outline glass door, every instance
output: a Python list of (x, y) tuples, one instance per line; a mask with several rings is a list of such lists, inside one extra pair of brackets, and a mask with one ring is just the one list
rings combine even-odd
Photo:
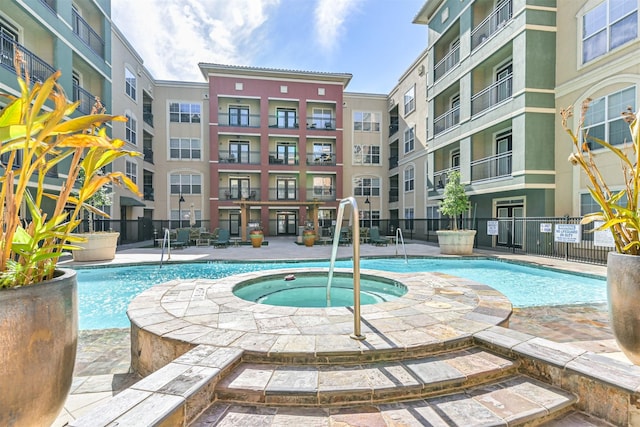
[(297, 231), (297, 213), (293, 212), (277, 212), (277, 235), (296, 235)]

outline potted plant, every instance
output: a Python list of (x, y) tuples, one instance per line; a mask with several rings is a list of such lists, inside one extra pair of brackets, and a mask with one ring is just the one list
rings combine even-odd
[[(629, 144), (619, 147), (587, 134), (583, 126), (585, 115), (591, 100), (587, 99), (583, 104), (577, 132), (575, 134), (568, 126), (568, 119), (573, 116), (571, 108), (562, 111), (562, 125), (571, 138), (574, 149), (568, 160), (575, 166), (580, 166), (589, 181), (589, 192), (602, 210), (584, 216), (580, 223), (587, 224), (597, 220), (603, 222), (596, 230), (610, 230), (616, 249), (608, 254), (607, 265), (607, 287), (609, 314), (612, 330), (620, 348), (634, 364), (640, 364), (640, 312), (637, 305), (640, 298), (640, 208), (639, 204), (640, 184), (640, 113), (636, 114), (630, 111), (622, 113), (629, 125), (631, 137)], [(620, 180), (622, 189), (615, 191), (604, 180), (588, 142), (593, 142), (606, 149), (619, 160), (622, 166)]]
[[(122, 151), (123, 142), (110, 139), (101, 125), (110, 120), (125, 119), (102, 114), (69, 118), (79, 104), (69, 103), (58, 81), (61, 72), (56, 72), (44, 82), (31, 85), (24, 61), (18, 51), (15, 59), (20, 95), (2, 95), (8, 103), (0, 113), (0, 180), (2, 185), (0, 192), (0, 234), (0, 341), (2, 345), (0, 358), (0, 425), (50, 425), (61, 410), (71, 385), (78, 334), (76, 279), (75, 271), (56, 268), (56, 262), (62, 252), (73, 248), (80, 238), (71, 234), (80, 223), (80, 210), (91, 196), (107, 183), (118, 183), (138, 193), (136, 185), (120, 172), (98, 173), (102, 168), (121, 156), (138, 154)], [(52, 186), (49, 178), (57, 168), (63, 178), (52, 179), (58, 185)], [(82, 169), (86, 178), (82, 186), (77, 186), (77, 178)]]
[(303, 232), (303, 241), (306, 247), (311, 247), (315, 244), (316, 234), (312, 224), (307, 224), (304, 229)]
[(262, 246), (263, 238), (263, 230), (261, 226), (259, 225), (255, 225), (250, 231), (250, 238), (252, 245), (252, 247), (256, 248), (260, 248)]
[(460, 174), (458, 170), (453, 170), (448, 173), (447, 179), (447, 183), (444, 190), (444, 197), (439, 209), (441, 213), (451, 217), (453, 226), (451, 230), (438, 230), (437, 233), (440, 250), (442, 254), (455, 255), (468, 255), (472, 254), (474, 241), (476, 230), (470, 230), (458, 229), (457, 219), (461, 214), (469, 209), (469, 199), (465, 192), (464, 185), (460, 183)]

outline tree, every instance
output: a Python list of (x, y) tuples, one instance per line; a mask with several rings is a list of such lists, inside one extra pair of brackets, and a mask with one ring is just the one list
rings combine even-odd
[(440, 206), (439, 211), (443, 214), (453, 218), (453, 230), (457, 230), (457, 217), (469, 209), (469, 199), (465, 192), (464, 186), (460, 182), (460, 172), (456, 170), (448, 172), (447, 179), (447, 183), (444, 190), (444, 198)]

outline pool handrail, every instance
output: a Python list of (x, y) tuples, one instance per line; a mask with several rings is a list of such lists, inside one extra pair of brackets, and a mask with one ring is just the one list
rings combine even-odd
[(396, 230), (395, 241), (396, 245), (395, 250), (395, 254), (397, 257), (398, 253), (398, 245), (400, 241), (403, 249), (404, 251), (405, 261), (408, 265), (408, 259), (402, 231), (400, 227), (399, 226)]
[(331, 259), (329, 266), (329, 270), (327, 286), (327, 306), (330, 306), (330, 294), (331, 286), (341, 231), (341, 225), (344, 213), (344, 207), (349, 203), (352, 207), (352, 234), (353, 256), (353, 282), (354, 296), (353, 300), (354, 308), (354, 332), (350, 337), (357, 340), (366, 340), (365, 336), (361, 334), (360, 292), (360, 246), (359, 213), (357, 203), (353, 195), (342, 200), (339, 204), (333, 240)]

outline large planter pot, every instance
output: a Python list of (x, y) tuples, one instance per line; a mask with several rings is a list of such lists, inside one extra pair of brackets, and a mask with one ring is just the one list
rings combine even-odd
[(262, 244), (263, 240), (263, 232), (259, 231), (253, 231), (251, 232), (250, 233), (250, 238), (252, 245), (252, 247), (256, 248), (260, 248)]
[(311, 247), (314, 245), (315, 239), (315, 232), (311, 230), (307, 230), (303, 231), (303, 241), (306, 247)]
[(608, 253), (607, 271), (607, 289), (609, 314), (612, 331), (620, 348), (633, 364), (640, 364), (640, 310), (638, 306), (640, 299), (640, 256), (627, 255), (612, 252)]
[(473, 251), (473, 246), (476, 230), (439, 230), (436, 231), (441, 254), (452, 255), (471, 255)]
[(28, 286), (0, 290), (0, 426), (51, 426), (61, 410), (71, 386), (76, 354), (78, 331), (77, 296), (76, 272), (72, 270), (59, 270), (60, 275), (50, 281)]
[(74, 261), (82, 262), (95, 261), (108, 261), (114, 259), (119, 235), (119, 232), (96, 232), (92, 233), (80, 234), (78, 235), (88, 240), (85, 242), (75, 243), (73, 244), (82, 248), (82, 249), (72, 251)]

